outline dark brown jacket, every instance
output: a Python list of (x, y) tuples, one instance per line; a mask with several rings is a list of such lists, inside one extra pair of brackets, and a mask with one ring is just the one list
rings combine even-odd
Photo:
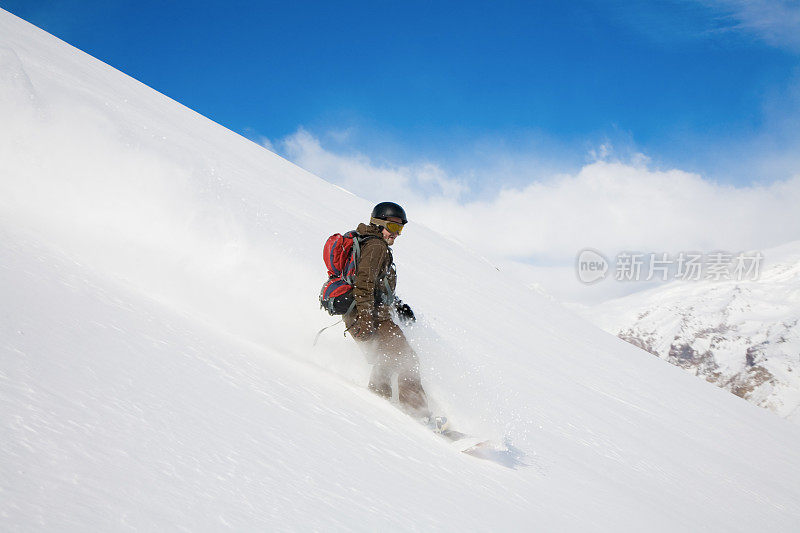
[(393, 301), (396, 284), (396, 274), (391, 250), (383, 237), (380, 229), (376, 226), (363, 224), (358, 225), (357, 232), (363, 236), (374, 236), (378, 238), (368, 238), (362, 242), (360, 258), (357, 268), (353, 293), (356, 304), (355, 314), (371, 310), (377, 321), (389, 320), (391, 305)]

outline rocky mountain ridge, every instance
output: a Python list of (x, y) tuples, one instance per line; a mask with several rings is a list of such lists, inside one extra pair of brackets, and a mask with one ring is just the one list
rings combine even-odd
[(676, 282), (601, 304), (586, 312), (587, 316), (604, 329), (633, 344), (753, 403), (771, 410), (784, 417), (800, 424), (800, 277), (800, 242), (795, 242), (764, 252), (765, 262), (757, 280), (709, 280), (694, 282)]

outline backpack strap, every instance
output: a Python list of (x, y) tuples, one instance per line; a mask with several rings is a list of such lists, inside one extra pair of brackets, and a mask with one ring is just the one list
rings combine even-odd
[[(365, 242), (370, 239), (375, 239), (380, 238), (379, 236), (375, 235), (360, 235), (356, 231), (352, 232), (357, 236), (357, 238), (360, 242), (361, 243)], [(355, 238), (354, 241), (355, 243)]]
[[(385, 301), (383, 302), (388, 305), (393, 301), (394, 297), (394, 293), (391, 289), (389, 282), (389, 277), (388, 272), (383, 278), (383, 287), (386, 291), (381, 295), (381, 299)], [(358, 235), (362, 243), (372, 238), (380, 238), (376, 235), (368, 235), (362, 236)], [(389, 268), (393, 270), (396, 269), (392, 258)], [(358, 248), (359, 255), (357, 256), (356, 265), (360, 256), (360, 248)], [(354, 239), (354, 247), (357, 240), (358, 239)], [(391, 251), (388, 252), (391, 258)]]
[[(391, 305), (394, 300), (395, 295), (390, 286), (389, 281), (389, 273), (387, 272), (383, 279), (384, 283), (385, 292), (382, 296), (386, 305)], [(389, 268), (392, 270), (395, 270), (395, 266), (393, 262), (392, 262)]]
[(354, 263), (355, 267), (353, 274), (353, 278), (345, 280), (352, 285), (355, 281), (354, 277), (357, 270), (360, 259), (361, 253), (361, 245), (369, 239), (378, 238), (378, 236), (374, 235), (360, 235), (356, 230), (352, 230), (354, 231), (350, 232), (353, 236), (353, 248), (351, 254), (354, 255), (355, 259)]
[[(361, 235), (354, 229), (351, 233), (353, 237), (353, 246), (351, 254), (354, 255), (355, 259), (354, 263), (355, 267), (352, 278), (342, 276), (342, 279), (350, 285), (355, 285), (355, 277), (360, 259), (361, 253), (361, 247), (363, 243), (371, 239), (376, 239), (380, 237), (376, 235)], [(387, 291), (391, 296), (392, 294), (388, 282), (388, 276), (384, 276), (384, 284)], [(344, 315), (350, 313), (356, 306), (355, 298)]]

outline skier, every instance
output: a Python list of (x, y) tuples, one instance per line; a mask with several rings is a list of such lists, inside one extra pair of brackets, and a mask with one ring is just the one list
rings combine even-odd
[(396, 284), (396, 272), (390, 247), (401, 233), (407, 221), (406, 214), (402, 207), (392, 202), (381, 202), (373, 208), (369, 224), (358, 224), (357, 233), (362, 236), (361, 255), (357, 267), (353, 288), (354, 308), (343, 317), (347, 330), (365, 351), (373, 364), (369, 385), (369, 390), (389, 400), (392, 396), (392, 376), (397, 373), (398, 379), (397, 393), (400, 406), (413, 416), (420, 418), (427, 423), (431, 420), (427, 397), (421, 383), (418, 357), (407, 341), (402, 331), (392, 318), (392, 309), (403, 324), (415, 321), (414, 314), (410, 307), (394, 296)]

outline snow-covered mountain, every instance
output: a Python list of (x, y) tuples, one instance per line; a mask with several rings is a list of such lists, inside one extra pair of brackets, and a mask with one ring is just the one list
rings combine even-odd
[(329, 233), (352, 228), (369, 214), (371, 203), (327, 183), (15, 17), (0, 10), (0, 530), (154, 530), (650, 530), (796, 531), (800, 520), (800, 429), (723, 391), (711, 387), (603, 331), (514, 281), (459, 245), (412, 220), (395, 246), (400, 295), (413, 306), (420, 319), (407, 333), (420, 354), (424, 386), (457, 428), (488, 438), (506, 439), (524, 455), (525, 466), (514, 469), (464, 455), (364, 388), (370, 368), (351, 340), (332, 327), (313, 348), (314, 333), (333, 321), (317, 308), (317, 293), (325, 275), (320, 249)]
[(800, 242), (794, 242), (764, 252), (764, 265), (757, 280), (709, 280), (693, 282), (677, 282), (598, 305), (587, 313), (598, 325), (639, 347), (737, 395), (793, 421), (800, 422), (800, 287)]

